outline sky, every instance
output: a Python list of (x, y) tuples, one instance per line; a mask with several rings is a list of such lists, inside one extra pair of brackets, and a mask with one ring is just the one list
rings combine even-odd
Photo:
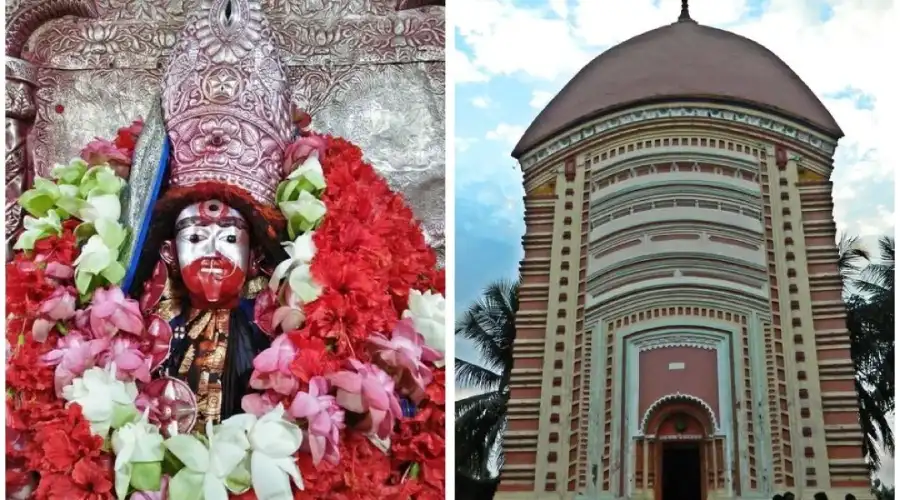
[[(581, 67), (608, 48), (641, 33), (675, 21), (680, 13), (680, 0), (453, 0), (455, 51), (447, 54), (456, 88), (455, 141), (456, 224), (455, 295), (457, 315), (464, 310), (492, 280), (515, 278), (522, 254), (521, 237), (524, 232), (521, 173), (509, 152), (536, 115)], [(896, 67), (887, 61), (898, 41), (895, 27), (900, 25), (900, 0), (690, 0), (690, 14), (697, 22), (731, 31), (761, 43), (782, 58), (820, 98), (847, 134), (839, 143), (833, 175), (835, 216), (839, 231), (860, 235), (870, 244), (881, 234), (894, 234), (894, 171), (900, 166), (900, 93), (891, 74)], [(457, 358), (475, 360), (474, 350), (464, 342), (456, 341)]]

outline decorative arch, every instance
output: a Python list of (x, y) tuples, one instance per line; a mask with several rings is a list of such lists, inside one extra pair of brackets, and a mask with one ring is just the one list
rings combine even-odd
[(644, 414), (640, 426), (641, 432), (646, 435), (650, 433), (649, 425), (658, 411), (670, 404), (682, 402), (700, 408), (708, 419), (711, 426), (711, 433), (718, 433), (720, 428), (715, 413), (710, 405), (700, 398), (692, 395), (677, 392), (663, 396), (650, 405)]
[(24, 0), (9, 17), (6, 23), (6, 33), (5, 40), (6, 44), (5, 53), (8, 56), (19, 58), (23, 49), (31, 36), (37, 29), (47, 22), (67, 16), (94, 18), (98, 17), (98, 9), (94, 0)]

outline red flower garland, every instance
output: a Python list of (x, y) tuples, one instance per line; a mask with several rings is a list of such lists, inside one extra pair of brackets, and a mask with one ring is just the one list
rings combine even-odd
[[(444, 293), (444, 271), (436, 268), (436, 257), (402, 196), (391, 191), (385, 180), (363, 161), (360, 149), (343, 139), (327, 137), (327, 152), (322, 163), (327, 187), (322, 199), (326, 206), (326, 216), (313, 237), (317, 252), (311, 264), (312, 277), (324, 287), (320, 298), (304, 306), (307, 321), (302, 329), (290, 334), (300, 353), (292, 364), (292, 372), (305, 384), (311, 377), (336, 370), (342, 361), (352, 357), (368, 361), (367, 343), (372, 332), (390, 332), (408, 306), (409, 289)], [(335, 465), (324, 462), (315, 467), (308, 453), (297, 454), (306, 489), (294, 495), (297, 500), (321, 498), (346, 499), (435, 499), (444, 497), (444, 418), (444, 371), (436, 369), (425, 399), (419, 406), (415, 417), (401, 419), (389, 454), (378, 449), (359, 432), (344, 431), (340, 446), (341, 461)], [(417, 477), (403, 478), (413, 464), (420, 469)]]
[(54, 347), (59, 335), (54, 330), (44, 343), (36, 342), (30, 335), (35, 318), (33, 312), (59, 285), (44, 272), (50, 263), (71, 267), (78, 254), (74, 231), (78, 221), (70, 220), (63, 223), (63, 234), (38, 241), (30, 255), (19, 253), (6, 266), (7, 340), (13, 351), (6, 368), (7, 380), (7, 444), (6, 448), (7, 468), (6, 485), (8, 491), (14, 491), (38, 481), (34, 493), (34, 499), (104, 500), (113, 498), (112, 483), (113, 472), (109, 454), (102, 451), (103, 440), (91, 434), (89, 423), (84, 418), (78, 405), (65, 406), (65, 401), (58, 399), (54, 393), (53, 369), (42, 364), (39, 357)]

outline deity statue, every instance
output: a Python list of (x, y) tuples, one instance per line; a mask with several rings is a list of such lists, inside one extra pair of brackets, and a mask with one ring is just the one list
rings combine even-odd
[(153, 295), (163, 290), (139, 279), (151, 259), (160, 259), (156, 271), (171, 283), (164, 297), (148, 297), (144, 302), (159, 310), (161, 302), (175, 334), (168, 357), (158, 374), (187, 382), (197, 401), (197, 425), (220, 421), (241, 412), (241, 398), (247, 393), (253, 358), (270, 345), (270, 339), (253, 323), (253, 297), (262, 288), (253, 284), (263, 263), (285, 255), (277, 249), (267, 257), (264, 243), (285, 225), (275, 206), (275, 191), (283, 176), (284, 151), (295, 134), (286, 78), (259, 2), (250, 0), (209, 0), (189, 16), (164, 76), (164, 86), (161, 98), (162, 116), (156, 115), (163, 125), (145, 124), (145, 131), (165, 129), (167, 145), (164, 149), (155, 136), (139, 142), (135, 155), (143, 160), (132, 167), (131, 179), (149, 178), (153, 189), (132, 181), (129, 185), (137, 225), (144, 229), (134, 243), (131, 272), (125, 282), (139, 278), (134, 292)]

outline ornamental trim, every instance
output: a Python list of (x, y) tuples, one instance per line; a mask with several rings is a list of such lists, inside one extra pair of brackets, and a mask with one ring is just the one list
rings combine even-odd
[(702, 349), (707, 350), (717, 350), (721, 340), (717, 338), (712, 338), (708, 336), (692, 334), (657, 334), (652, 338), (635, 340), (635, 344), (640, 352), (668, 348), (674, 348), (685, 347)]
[(608, 132), (624, 126), (660, 119), (679, 118), (703, 118), (752, 126), (805, 144), (829, 156), (833, 155), (836, 149), (836, 142), (812, 134), (793, 125), (791, 121), (771, 116), (764, 116), (711, 105), (689, 105), (669, 106), (664, 105), (633, 110), (591, 122), (563, 135), (546, 142), (533, 152), (524, 156), (520, 162), (524, 170), (555, 153), (578, 144), (599, 134)]
[(650, 405), (644, 414), (640, 424), (641, 433), (646, 435), (647, 431), (647, 427), (651, 418), (657, 409), (666, 404), (677, 401), (685, 401), (695, 403), (702, 407), (707, 414), (713, 427), (713, 434), (717, 434), (721, 431), (713, 409), (702, 399), (692, 395), (677, 392), (663, 396)]

